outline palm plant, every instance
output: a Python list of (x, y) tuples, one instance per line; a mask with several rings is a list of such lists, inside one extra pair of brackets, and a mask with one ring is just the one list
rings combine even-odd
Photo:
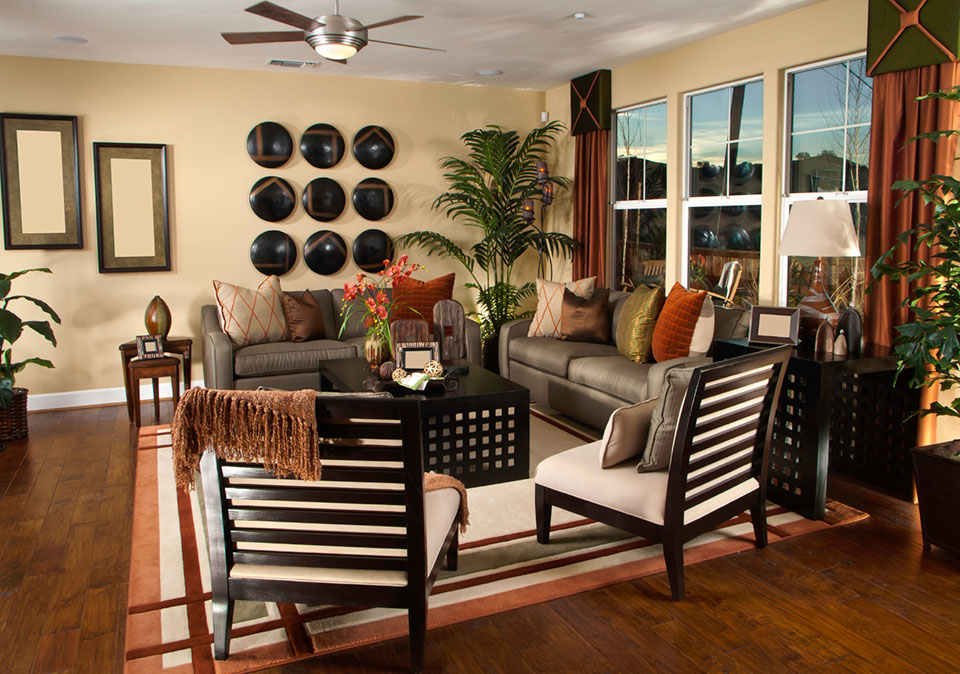
[[(482, 231), (482, 239), (466, 249), (436, 231), (416, 231), (397, 237), (396, 244), (403, 246), (417, 246), (441, 257), (454, 258), (462, 264), (472, 280), (464, 285), (477, 292), (480, 311), (473, 314), (478, 317), (485, 337), (495, 334), (503, 324), (528, 313), (519, 313), (520, 304), (536, 295), (536, 283), (531, 281), (516, 285), (512, 276), (515, 264), (524, 252), (531, 250), (548, 259), (552, 255), (568, 256), (579, 245), (573, 238), (560, 232), (546, 232), (532, 220), (523, 219), (523, 201), (540, 196), (542, 188), (537, 179), (536, 163), (545, 159), (547, 151), (565, 126), (555, 121), (532, 130), (523, 138), (515, 131), (492, 125), (464, 133), (460, 138), (468, 149), (467, 159), (449, 156), (440, 161), (450, 189), (436, 198), (432, 206), (453, 219)], [(566, 187), (570, 181), (562, 177), (551, 177), (555, 184)]]

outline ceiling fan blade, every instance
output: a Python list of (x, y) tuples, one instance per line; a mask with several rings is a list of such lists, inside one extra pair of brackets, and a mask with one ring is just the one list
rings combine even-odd
[(442, 49), (399, 43), (372, 39), (368, 39), (368, 42), (384, 44), (396, 46), (441, 52), (445, 52), (448, 50)]
[(276, 21), (299, 28), (305, 31), (310, 31), (325, 25), (311, 18), (297, 13), (268, 1), (264, 1), (247, 8), (245, 11)]
[(221, 34), (225, 41), (232, 45), (284, 42), (296, 42), (305, 40), (305, 33), (302, 31), (279, 31), (275, 32), (226, 32)]
[(400, 23), (423, 18), (423, 15), (405, 15), (399, 17), (366, 25), (367, 31), (376, 28)]

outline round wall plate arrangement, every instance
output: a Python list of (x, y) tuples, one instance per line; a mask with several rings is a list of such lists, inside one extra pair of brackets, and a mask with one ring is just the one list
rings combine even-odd
[(394, 203), (393, 191), (385, 181), (377, 178), (367, 178), (360, 182), (354, 190), (352, 198), (355, 210), (365, 219), (375, 221), (385, 218), (392, 210)]
[(323, 222), (333, 221), (343, 213), (346, 203), (346, 197), (344, 191), (337, 181), (322, 176), (311, 181), (304, 190), (302, 197), (302, 205), (309, 216), (316, 220)]
[(374, 273), (385, 269), (384, 260), (393, 260), (394, 254), (394, 244), (392, 238), (380, 229), (368, 229), (358, 235), (353, 244), (353, 258), (358, 267), (365, 271)]
[(282, 220), (292, 213), (296, 204), (296, 196), (294, 190), (287, 181), (276, 176), (269, 176), (259, 179), (250, 191), (249, 202), (252, 209), (257, 216), (264, 220), (275, 222)]
[(255, 268), (264, 275), (282, 275), (290, 271), (296, 263), (297, 257), (297, 248), (293, 239), (285, 233), (277, 230), (269, 230), (261, 233), (254, 240), (250, 248), (250, 258)]
[(246, 146), (251, 159), (261, 166), (268, 168), (275, 168), (281, 166), (289, 160), (293, 151), (293, 141), (289, 133), (283, 126), (275, 122), (267, 121), (256, 125), (248, 134)]
[(373, 125), (362, 128), (355, 136), (353, 142), (353, 153), (360, 164), (369, 169), (381, 169), (388, 165), (395, 155), (395, 143), (390, 133), (382, 127)]
[(308, 267), (317, 274), (326, 275), (334, 274), (343, 267), (347, 259), (347, 250), (343, 238), (331, 230), (320, 230), (311, 235), (304, 244), (304, 260)]
[(340, 162), (345, 153), (345, 142), (338, 129), (331, 125), (323, 123), (319, 123), (311, 126), (305, 131), (300, 140), (300, 150), (306, 161), (316, 168), (331, 168)]

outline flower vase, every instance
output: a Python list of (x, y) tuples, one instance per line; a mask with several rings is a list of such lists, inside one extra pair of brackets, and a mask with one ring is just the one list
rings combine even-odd
[(371, 368), (372, 369), (378, 369), (382, 363), (390, 359), (390, 349), (387, 340), (381, 335), (377, 333), (368, 333), (364, 342), (364, 356)]

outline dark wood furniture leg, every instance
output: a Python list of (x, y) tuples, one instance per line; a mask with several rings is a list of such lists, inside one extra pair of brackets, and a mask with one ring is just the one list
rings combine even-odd
[(132, 357), (121, 348), (121, 356), (124, 378), (125, 395), (128, 418), (129, 421), (134, 421), (134, 405), (132, 395), (131, 381), (129, 369), (129, 363)]
[(160, 406), (159, 391), (159, 377), (154, 377), (152, 380), (153, 398), (154, 418), (157, 423), (159, 423), (160, 415), (160, 411), (159, 404)]
[(130, 393), (133, 409), (133, 422), (138, 429), (141, 425), (141, 411), (140, 394), (139, 379), (132, 377)]

